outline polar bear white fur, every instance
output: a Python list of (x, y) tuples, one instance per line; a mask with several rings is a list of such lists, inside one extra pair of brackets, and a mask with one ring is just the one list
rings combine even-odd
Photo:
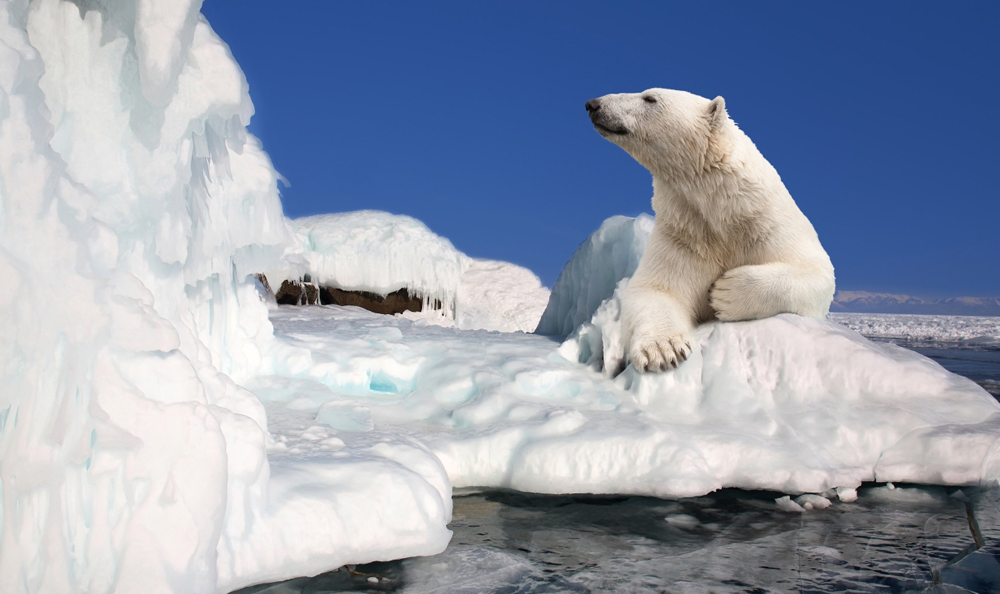
[(827, 315), (835, 287), (833, 266), (810, 222), (798, 208), (773, 167), (729, 117), (722, 96), (712, 100), (677, 90), (651, 89), (641, 93), (608, 95), (586, 102), (593, 125), (602, 136), (621, 147), (652, 173), (654, 191), (652, 206), (656, 215), (653, 231), (639, 265), (623, 296), (621, 317), (623, 338), (629, 362), (640, 371), (674, 368), (691, 352), (689, 333), (697, 324), (714, 319), (725, 321), (752, 320), (787, 312), (821, 319)]

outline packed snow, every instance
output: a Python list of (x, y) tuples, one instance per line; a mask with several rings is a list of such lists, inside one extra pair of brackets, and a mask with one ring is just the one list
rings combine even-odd
[(954, 343), (974, 347), (1000, 347), (1000, 317), (968, 316), (852, 313), (830, 313), (829, 320), (846, 326), (867, 337), (915, 342), (940, 343)]
[(424, 304), (421, 312), (408, 312), (402, 315), (410, 319), (424, 319), (436, 325), (469, 329), (530, 332), (534, 330), (549, 300), (549, 292), (533, 272), (512, 263), (472, 258), (455, 248), (450, 241), (434, 233), (422, 222), (412, 217), (371, 210), (311, 216), (290, 221), (297, 231), (300, 253), (289, 254), (285, 268), (267, 272), (269, 280), (280, 285), (282, 280), (293, 280), (308, 274), (317, 285), (384, 295), (403, 289), (422, 298)]
[[(562, 345), (545, 335), (461, 328), (531, 330), (548, 293), (530, 272), (510, 264), (470, 259), (412, 219), (356, 213), (314, 220), (306, 250), (282, 214), (274, 170), (259, 141), (245, 130), (253, 111), (244, 74), (192, 1), (142, 0), (121, 4), (39, 0), (0, 4), (0, 285), (0, 474), (3, 498), (0, 543), (0, 592), (227, 592), (245, 585), (316, 573), (345, 564), (437, 553), (448, 544), (453, 487), (501, 487), (540, 492), (637, 493), (679, 498), (729, 486), (836, 497), (869, 480), (965, 484), (994, 481), (1000, 473), (1000, 406), (976, 385), (907, 350), (871, 343), (845, 327), (786, 315), (751, 323), (705, 325), (695, 333), (696, 351), (677, 371), (641, 375), (629, 368), (617, 375), (615, 294), (636, 266), (652, 219), (613, 218), (578, 250), (554, 290), (539, 332), (568, 339)], [(428, 318), (382, 316), (350, 307), (285, 307), (269, 310), (260, 298), (252, 273), (315, 266), (315, 276), (369, 290), (406, 286), (453, 304), (449, 329)], [(411, 252), (382, 271), (368, 257), (391, 259), (397, 236)], [(359, 251), (337, 255), (337, 236)]]

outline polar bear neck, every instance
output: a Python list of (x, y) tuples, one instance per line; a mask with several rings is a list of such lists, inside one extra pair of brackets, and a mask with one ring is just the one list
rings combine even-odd
[[(718, 244), (733, 244), (736, 237), (743, 238), (736, 244), (751, 245), (763, 242), (774, 230), (775, 217), (768, 216), (775, 205), (774, 194), (791, 199), (776, 172), (755, 150), (756, 155), (729, 154), (726, 159), (717, 166), (694, 175), (679, 175), (675, 173), (653, 173), (653, 189), (652, 207), (656, 215), (656, 224), (666, 230), (675, 240), (701, 255), (718, 254)], [(746, 158), (753, 159), (754, 155), (761, 163), (747, 164)]]

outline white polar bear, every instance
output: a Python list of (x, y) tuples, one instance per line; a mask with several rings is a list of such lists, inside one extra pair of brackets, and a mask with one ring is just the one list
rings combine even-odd
[(717, 318), (723, 321), (753, 320), (787, 312), (821, 319), (827, 315), (835, 290), (834, 269), (810, 222), (798, 208), (773, 167), (728, 116), (722, 96), (711, 100), (681, 90), (651, 89), (641, 93), (607, 95), (587, 102), (586, 107), (594, 126), (602, 136), (621, 147), (653, 174), (655, 224), (643, 257), (623, 296), (621, 318), (624, 343), (629, 362), (640, 371), (674, 368), (690, 354), (689, 333), (696, 324)]

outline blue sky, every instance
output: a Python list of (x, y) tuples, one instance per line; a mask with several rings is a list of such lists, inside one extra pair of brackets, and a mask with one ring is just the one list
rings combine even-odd
[(726, 98), (729, 113), (777, 169), (802, 210), (810, 217), (837, 270), (838, 288), (906, 292), (925, 296), (1000, 295), (1000, 110), (1000, 2), (922, 4), (917, 2), (836, 3), (642, 2), (410, 2), (207, 0), (202, 10), (244, 68), (257, 112), (250, 126), (292, 187), (281, 190), (289, 217), (370, 208), (415, 216), (471, 256), (507, 260), (532, 268), (549, 287), (578, 244), (609, 215), (650, 212), (650, 175), (623, 152), (595, 134), (586, 116), (584, 101), (603, 94), (666, 87)]

